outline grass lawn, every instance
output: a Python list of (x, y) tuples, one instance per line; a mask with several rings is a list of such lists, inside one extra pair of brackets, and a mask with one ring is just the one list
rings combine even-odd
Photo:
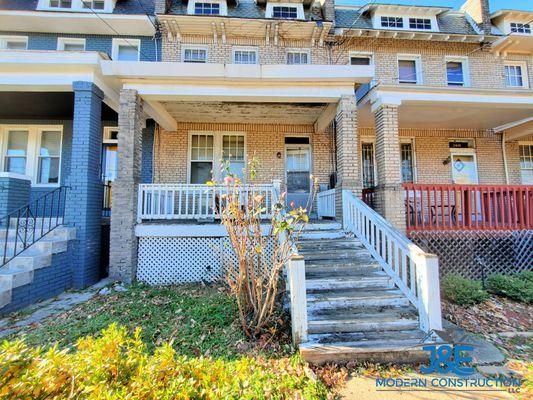
[[(47, 318), (38, 323), (24, 327), (6, 339), (13, 343), (21, 337), (30, 348), (41, 346), (46, 349), (57, 343), (60, 350), (65, 348), (72, 357), (60, 363), (74, 365), (74, 370), (86, 360), (72, 362), (72, 358), (79, 357), (85, 345), (76, 345), (79, 339), (89, 336), (102, 337), (102, 331), (114, 323), (125, 328), (132, 338), (136, 329), (141, 328), (140, 340), (146, 348), (142, 350), (158, 364), (158, 352), (165, 343), (170, 343), (178, 360), (190, 360), (173, 369), (173, 374), (179, 369), (195, 371), (191, 373), (198, 385), (205, 385), (205, 371), (201, 375), (197, 370), (210, 371), (210, 365), (226, 378), (212, 377), (206, 387), (212, 386), (231, 394), (227, 398), (241, 398), (233, 396), (236, 379), (237, 386), (248, 385), (237, 389), (256, 393), (248, 397), (243, 394), (243, 398), (270, 398), (268, 395), (257, 395), (266, 387), (274, 398), (297, 398), (316, 399), (331, 398), (332, 394), (326, 385), (333, 386), (330, 381), (336, 384), (335, 370), (321, 370), (317, 371), (318, 378), (298, 355), (290, 343), (289, 333), (283, 329), (273, 328), (271, 334), (251, 343), (242, 333), (235, 303), (223, 287), (194, 285), (170, 287), (152, 287), (141, 285), (132, 285), (124, 292), (113, 291), (106, 295), (98, 295), (68, 311)], [(10, 357), (5, 356), (12, 350), (5, 347), (0, 350), (0, 367), (4, 371), (9, 368)], [(105, 334), (99, 347), (110, 346)], [(117, 387), (113, 391), (125, 390), (130, 394), (131, 388)], [(280, 316), (279, 326), (289, 327)], [(200, 398), (219, 398), (215, 395)], [(0, 389), (0, 399), (5, 398)], [(99, 353), (98, 347), (91, 352)], [(73, 376), (80, 372), (73, 371)]]

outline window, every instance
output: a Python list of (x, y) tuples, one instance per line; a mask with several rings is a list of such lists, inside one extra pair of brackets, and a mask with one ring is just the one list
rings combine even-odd
[(289, 50), (288, 52), (287, 50), (287, 58), (286, 60), (288, 65), (299, 64), (309, 64), (310, 62), (310, 52), (308, 51)]
[(403, 57), (399, 57), (398, 62), (398, 77), (399, 83), (416, 84), (421, 83), (420, 62), (419, 57), (413, 56), (407, 56)]
[(120, 61), (139, 61), (140, 45), (140, 39), (113, 39), (112, 52), (112, 59)]
[(533, 143), (525, 143), (523, 144), (519, 144), (520, 165), (522, 184), (529, 185), (533, 185)]
[(30, 176), (33, 184), (47, 186), (59, 184), (60, 180), (61, 152), (62, 140), (62, 126), (38, 126), (34, 125), (26, 126), (14, 126), (6, 125), (0, 127), (2, 146), (2, 171), (7, 172)]
[(86, 0), (82, 0), (82, 6), (85, 10), (86, 9), (103, 10), (105, 7), (105, 1), (103, 0), (91, 0), (93, 1)]
[(9, 50), (26, 50), (27, 46), (28, 38), (24, 36), (0, 36), (0, 49)]
[(190, 63), (207, 63), (207, 48), (192, 48), (183, 47), (182, 50), (182, 56), (183, 62)]
[(272, 9), (272, 17), (274, 18), (291, 19), (297, 19), (298, 15), (298, 11), (297, 7), (283, 6), (273, 6)]
[(375, 172), (375, 163), (374, 144), (371, 142), (362, 142), (362, 168), (363, 188), (371, 188), (376, 185)]
[[(195, 133), (191, 134), (190, 147), (190, 167), (189, 182), (192, 184), (204, 184), (208, 181), (214, 179), (218, 180), (223, 178), (228, 172), (237, 176), (244, 177), (243, 170), (245, 166), (245, 138), (243, 134), (239, 133), (226, 133), (218, 132), (216, 133)], [(229, 162), (229, 171), (222, 170), (226, 165)]]
[(365, 54), (357, 53), (359, 54), (350, 56), (350, 65), (360, 65), (367, 66), (372, 64), (372, 55), (370, 54)]
[(72, 0), (50, 0), (49, 5), (50, 8), (71, 8), (72, 6)]
[(197, 2), (196, 4), (195, 2), (194, 14), (199, 15), (220, 15), (220, 4), (218, 3), (201, 3)]
[(58, 44), (57, 49), (61, 51), (85, 51), (85, 45), (86, 43), (85, 39), (81, 38), (58, 38)]
[(511, 33), (531, 34), (531, 27), (529, 23), (517, 23), (514, 22), (510, 23), (510, 29)]
[(401, 174), (403, 183), (413, 183), (415, 180), (415, 162), (413, 141), (405, 142), (400, 144), (401, 162)]
[(402, 17), (382, 16), (381, 17), (381, 25), (382, 27), (393, 28), (403, 28), (403, 19)]
[(467, 60), (459, 58), (447, 58), (446, 64), (447, 82), (448, 86), (468, 86), (468, 75)]
[(233, 62), (236, 64), (258, 64), (258, 56), (257, 49), (237, 48), (233, 50)]
[(511, 87), (518, 87), (527, 88), (528, 86), (527, 76), (524, 76), (524, 71), (527, 71), (526, 65), (525, 63), (521, 63), (515, 62), (517, 63), (508, 63), (504, 66), (505, 72), (506, 86)]
[(431, 25), (431, 21), (430, 19), (418, 18), (409, 18), (409, 25), (410, 29), (425, 30), (430, 30), (432, 29)]

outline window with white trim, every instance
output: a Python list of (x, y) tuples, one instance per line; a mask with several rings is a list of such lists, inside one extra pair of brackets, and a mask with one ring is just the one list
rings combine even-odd
[(399, 83), (416, 84), (422, 83), (422, 78), (420, 62), (420, 56), (398, 56), (398, 79)]
[(374, 142), (362, 142), (361, 145), (362, 158), (361, 156), (362, 164), (362, 170), (363, 188), (371, 188), (376, 186), (376, 166), (375, 159)]
[(409, 140), (402, 140), (400, 144), (401, 166), (401, 174), (403, 183), (411, 183), (415, 182), (416, 176), (416, 170), (415, 153), (414, 144), (413, 140), (407, 139)]
[(238, 64), (258, 64), (258, 50), (255, 48), (233, 48), (233, 63)]
[(357, 53), (353, 55), (350, 55), (350, 65), (361, 65), (365, 66), (372, 65), (372, 54), (370, 53)]
[(432, 19), (420, 18), (409, 18), (409, 27), (410, 29), (423, 30), (430, 30), (432, 29), (431, 20)]
[(510, 25), (510, 29), (511, 33), (530, 34), (531, 34), (531, 25), (528, 23), (523, 23), (511, 22)]
[(49, 7), (52, 8), (72, 8), (72, 0), (50, 0), (49, 3)]
[(0, 50), (26, 50), (28, 43), (28, 37), (24, 36), (0, 36)]
[(60, 11), (85, 12), (112, 13), (116, 2), (113, 0), (38, 0), (37, 10)]
[(401, 17), (387, 16), (381, 16), (381, 27), (392, 28), (403, 28), (403, 18)]
[(183, 62), (188, 63), (207, 63), (207, 47), (182, 47), (182, 58)]
[(272, 11), (272, 17), (274, 18), (289, 19), (297, 19), (298, 15), (298, 11), (297, 7), (289, 6), (273, 6)]
[(118, 39), (114, 38), (112, 42), (112, 59), (116, 61), (139, 61), (140, 57), (140, 39)]
[(310, 51), (302, 50), (287, 50), (286, 56), (286, 60), (287, 64), (291, 65), (298, 64), (310, 64)]
[[(228, 173), (243, 178), (244, 176), (243, 170), (245, 167), (245, 137), (243, 133), (225, 132), (206, 133), (202, 132), (194, 132), (190, 135), (189, 172), (189, 182), (192, 184), (204, 184), (212, 179), (219, 180), (225, 177)], [(226, 165), (229, 165), (229, 171), (225, 170)]]
[(54, 186), (59, 184), (60, 180), (62, 136), (62, 126), (38, 126), (34, 125), (22, 126), (5, 125), (0, 127), (2, 142), (2, 171), (20, 174), (30, 176), (33, 184), (44, 186)]
[(505, 78), (507, 87), (515, 87), (528, 88), (529, 86), (527, 74), (527, 66), (525, 62), (515, 62), (507, 61), (504, 66), (505, 70)]
[(103, 0), (82, 0), (82, 8), (87, 9), (100, 10), (104, 10), (105, 6), (105, 1)]
[(533, 142), (531, 143), (519, 143), (519, 153), (521, 176), (522, 184), (529, 185), (533, 185)]
[(463, 58), (453, 57), (446, 57), (446, 66), (447, 82), (448, 86), (469, 86), (469, 81), (468, 76), (469, 76), (467, 59)]
[(86, 41), (84, 38), (58, 38), (58, 41), (57, 50), (64, 51), (85, 51)]
[(204, 2), (195, 2), (194, 7), (194, 14), (197, 15), (220, 15), (220, 4), (218, 3)]

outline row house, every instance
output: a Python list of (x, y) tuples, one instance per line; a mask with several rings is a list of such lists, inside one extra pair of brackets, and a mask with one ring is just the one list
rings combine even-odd
[[(439, 261), (427, 251), (439, 255), (440, 275), (454, 271), (477, 279), (491, 272), (513, 272), (532, 268), (533, 171), (533, 11), (489, 10), (488, 0), (469, 0), (459, 9), (369, 3), (361, 6), (340, 6), (332, 0), (237, 0), (4, 0), (0, 2), (0, 164), (3, 258), (0, 270), (0, 310), (5, 313), (70, 288), (86, 287), (108, 273), (114, 279), (162, 284), (219, 280), (231, 255), (216, 214), (224, 185), (207, 186), (206, 181), (223, 181), (223, 164), (230, 161), (232, 172), (243, 176), (252, 157), (259, 161), (257, 178), (241, 187), (244, 194), (263, 193), (268, 211), (284, 191), (288, 202), (313, 208), (309, 236), (324, 241), (325, 253), (344, 247), (355, 254), (344, 233), (353, 232), (366, 255), (378, 266), (376, 281), (353, 277), (339, 284), (336, 274), (321, 271), (328, 293), (311, 279), (315, 254), (305, 255), (308, 279), (297, 284), (303, 289), (304, 318), (293, 318), (301, 323), (299, 340), (310, 361), (353, 357), (357, 345), (329, 354), (319, 341), (349, 333), (342, 343), (352, 343), (363, 334), (353, 326), (368, 326), (366, 340), (377, 341), (375, 329), (386, 331), (379, 339), (395, 337), (399, 328), (409, 332), (398, 346), (379, 342), (380, 354), (401, 348), (442, 327), (438, 291)], [(346, 323), (336, 325), (319, 315), (324, 303), (333, 304)], [(369, 321), (356, 320), (353, 308), (362, 304), (375, 312)], [(361, 267), (352, 260), (339, 263), (344, 267)], [(391, 308), (386, 316), (376, 309), (381, 305)], [(414, 320), (399, 318), (405, 310)], [(320, 260), (335, 266), (338, 260)], [(313, 189), (310, 174), (319, 184)]]

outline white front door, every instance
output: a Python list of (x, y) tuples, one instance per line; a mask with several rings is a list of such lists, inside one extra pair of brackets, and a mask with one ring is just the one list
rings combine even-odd
[(452, 176), (452, 180), (454, 184), (478, 184), (477, 164), (475, 154), (460, 154), (456, 153), (451, 155)]
[(311, 157), (310, 146), (305, 144), (286, 144), (286, 172), (287, 194), (287, 203), (290, 205), (293, 201), (296, 208), (301, 207), (306, 208), (309, 200), (311, 185), (310, 177), (311, 169)]

